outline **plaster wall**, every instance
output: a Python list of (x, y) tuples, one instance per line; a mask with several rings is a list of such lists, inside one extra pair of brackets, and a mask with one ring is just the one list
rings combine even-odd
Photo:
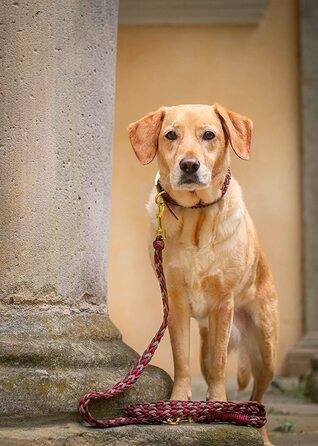
[[(300, 338), (302, 330), (301, 218), (300, 137), (299, 133), (297, 1), (293, 0), (272, 0), (260, 26), (167, 26), (119, 27), (118, 39), (116, 111), (110, 239), (109, 285), (110, 311), (112, 319), (120, 329), (126, 341), (141, 353), (161, 322), (161, 305), (158, 287), (150, 265), (147, 248), (148, 223), (145, 204), (156, 173), (156, 162), (144, 168), (139, 164), (129, 144), (126, 129), (128, 124), (162, 105), (185, 103), (220, 103), (253, 119), (255, 129), (251, 161), (245, 162), (232, 157), (232, 171), (242, 186), (246, 203), (256, 225), (263, 247), (271, 265), (279, 294), (281, 313), (281, 330), (278, 368), (280, 368), (288, 349)], [(168, 333), (156, 353), (154, 362), (171, 373), (173, 369)], [(199, 373), (199, 346), (196, 321), (193, 321), (192, 353), (191, 366), (194, 375)], [(230, 362), (229, 373), (234, 374), (235, 364), (233, 358)]]

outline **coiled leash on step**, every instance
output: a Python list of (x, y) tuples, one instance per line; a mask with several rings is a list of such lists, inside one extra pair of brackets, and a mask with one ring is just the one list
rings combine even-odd
[(146, 402), (134, 405), (128, 405), (126, 409), (126, 416), (109, 419), (96, 420), (88, 410), (89, 403), (93, 400), (109, 399), (124, 392), (136, 383), (143, 371), (150, 362), (167, 328), (169, 310), (166, 283), (162, 262), (162, 252), (164, 248), (165, 231), (162, 226), (162, 217), (165, 210), (165, 202), (162, 196), (164, 191), (155, 196), (158, 207), (157, 220), (158, 225), (156, 238), (153, 243), (154, 251), (154, 264), (157, 278), (160, 286), (163, 308), (163, 321), (158, 331), (147, 348), (138, 360), (137, 364), (128, 372), (126, 376), (109, 389), (105, 391), (93, 391), (82, 397), (79, 404), (79, 412), (83, 420), (92, 426), (98, 428), (105, 428), (135, 424), (178, 424), (185, 421), (199, 423), (224, 422), (260, 428), (266, 423), (266, 412), (264, 406), (260, 403), (255, 401), (241, 402), (201, 401), (190, 401), (170, 400), (151, 403)]

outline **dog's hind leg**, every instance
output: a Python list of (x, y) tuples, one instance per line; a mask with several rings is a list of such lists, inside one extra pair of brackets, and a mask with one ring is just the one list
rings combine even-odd
[[(253, 347), (250, 343), (250, 354), (249, 354), (254, 382), (253, 390), (250, 399), (254, 401), (262, 401), (266, 391), (270, 385), (273, 378), (276, 364), (277, 346), (278, 318), (276, 306), (271, 301), (269, 296), (268, 299), (261, 301), (262, 307), (257, 318), (257, 321), (253, 328)], [(265, 446), (272, 446), (265, 428), (264, 426), (261, 430)]]
[(238, 371), (237, 376), (238, 390), (241, 391), (245, 389), (248, 385), (250, 381), (251, 375), (251, 366), (249, 357), (247, 352), (244, 346), (240, 345), (238, 349)]
[[(273, 346), (273, 340), (263, 338), (263, 334), (259, 334), (256, 338), (258, 342), (257, 343), (258, 351), (251, 352), (250, 357), (252, 371), (254, 382), (251, 398), (252, 401), (262, 401), (265, 393), (267, 389), (270, 385), (274, 374), (276, 352)], [(273, 446), (269, 439), (267, 431), (264, 426), (261, 431), (264, 442), (264, 446)]]
[(209, 334), (208, 327), (204, 325), (199, 323), (200, 343), (200, 361), (201, 371), (204, 378), (208, 385), (208, 381), (210, 372), (211, 358), (209, 344)]

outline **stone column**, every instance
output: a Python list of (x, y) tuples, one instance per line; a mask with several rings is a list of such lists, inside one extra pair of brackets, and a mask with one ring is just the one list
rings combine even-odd
[[(0, 7), (1, 70), (0, 161), (1, 176), (0, 221), (0, 412), (1, 416), (76, 413), (79, 396), (93, 388), (103, 389), (120, 379), (136, 359), (136, 353), (122, 342), (120, 333), (109, 320), (107, 310), (107, 279), (108, 233), (111, 179), (111, 156), (113, 121), (117, 10), (117, 0), (36, 0), (2, 0)], [(150, 367), (141, 383), (131, 390), (125, 400), (155, 400), (169, 397), (170, 380), (164, 372)]]
[(301, 375), (310, 369), (311, 358), (314, 354), (318, 354), (318, 230), (318, 177), (317, 173), (318, 163), (318, 128), (317, 124), (318, 106), (318, 4), (316, 0), (300, 0), (300, 57), (302, 138), (301, 142), (303, 165), (303, 251), (304, 267), (303, 271), (304, 277), (304, 337), (290, 352), (287, 358), (286, 373), (292, 375)]

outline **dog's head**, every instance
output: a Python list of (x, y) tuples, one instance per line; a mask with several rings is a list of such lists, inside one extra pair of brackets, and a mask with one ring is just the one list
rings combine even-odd
[(170, 107), (164, 107), (147, 115), (129, 126), (128, 131), (131, 144), (138, 158), (143, 165), (151, 162), (157, 154), (161, 174), (168, 178), (173, 190), (187, 190), (191, 191), (208, 188), (211, 183), (214, 174), (221, 170), (224, 165), (228, 166), (228, 142), (232, 147), (235, 153), (242, 159), (249, 159), (252, 131), (252, 121), (248, 118), (216, 104), (212, 106), (204, 105), (182, 105)]

